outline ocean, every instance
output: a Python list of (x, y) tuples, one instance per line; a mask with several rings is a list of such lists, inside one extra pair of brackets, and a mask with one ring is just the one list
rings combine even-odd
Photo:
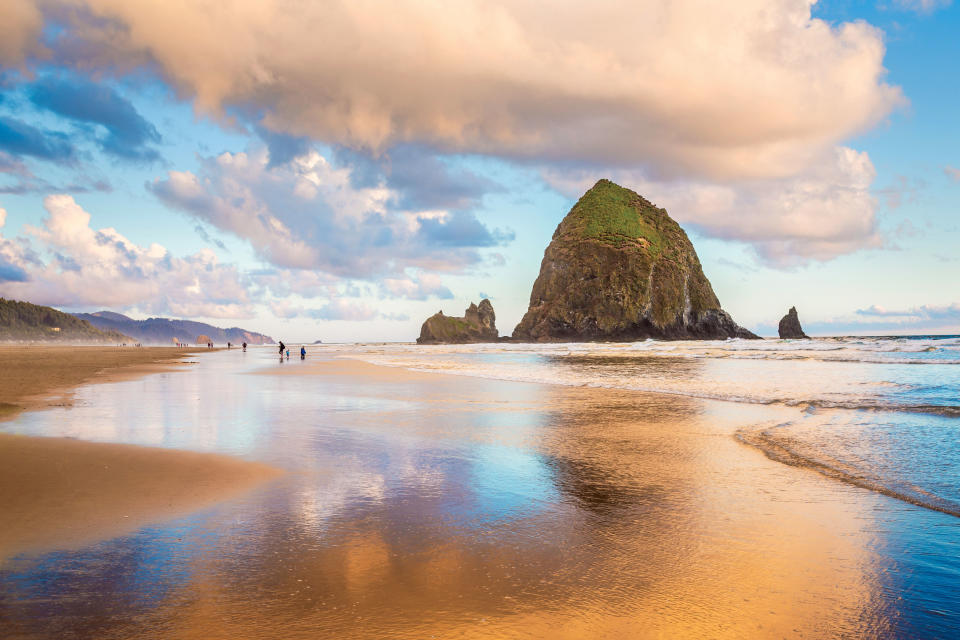
[(537, 383), (650, 392), (744, 404), (775, 405), (796, 409), (790, 418), (774, 424), (744, 424), (737, 436), (783, 463), (809, 467), (836, 478), (922, 506), (960, 516), (960, 336), (841, 337), (800, 340), (647, 341), (632, 343), (583, 343), (444, 345), (433, 346), (393, 345), (324, 346), (324, 351), (348, 353), (371, 363), (428, 372)]
[(72, 405), (30, 412), (0, 426), (4, 432), (220, 453), (275, 466), (285, 474), (258, 489), (174, 520), (159, 522), (98, 542), (15, 556), (0, 562), (0, 634), (6, 638), (309, 638), (324, 637), (417, 638), (765, 637), (952, 638), (960, 635), (960, 337), (956, 336), (751, 341), (421, 346), (406, 344), (307, 345), (307, 359), (280, 360), (271, 347), (203, 353), (180, 370), (78, 388)]

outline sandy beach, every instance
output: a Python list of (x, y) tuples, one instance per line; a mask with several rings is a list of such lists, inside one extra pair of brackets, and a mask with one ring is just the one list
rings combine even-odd
[(0, 344), (0, 420), (9, 419), (23, 410), (55, 406), (69, 406), (71, 392), (78, 385), (90, 382), (109, 382), (143, 375), (176, 367), (193, 353), (206, 352), (206, 349), (180, 349), (168, 347), (148, 347), (144, 348), (101, 346), (73, 346), (22, 344)]
[[(0, 513), (4, 514), (0, 535), (0, 561), (19, 553), (76, 548), (133, 531), (149, 523), (167, 520), (233, 496), (276, 476), (280, 472), (268, 466), (212, 454), (168, 450), (109, 443), (91, 443), (68, 438), (33, 437), (0, 433)], [(72, 395), (79, 384), (94, 382), (116, 382), (176, 368), (190, 352), (169, 348), (136, 348), (39, 346), (4, 346), (0, 348), (0, 406), (5, 420), (13, 420), (22, 410), (72, 406)]]
[[(909, 514), (913, 549), (925, 548), (921, 532), (953, 524), (946, 517), (770, 459), (734, 436), (746, 424), (774, 424), (794, 409), (724, 403), (661, 394), (492, 380), (414, 371), (312, 353), (306, 361), (282, 361), (265, 352), (211, 354), (174, 373), (115, 384), (82, 386), (76, 406), (22, 414), (13, 424), (19, 433), (90, 439), (62, 445), (98, 450), (96, 463), (120, 463), (139, 474), (143, 444), (173, 448), (174, 464), (132, 479), (147, 505), (120, 501), (123, 507), (151, 511), (151, 492), (211, 482), (203, 499), (223, 498), (217, 484), (251, 476), (247, 461), (200, 467), (184, 456), (229, 455), (287, 472), (274, 481), (192, 513), (168, 513), (172, 521), (131, 526), (121, 537), (57, 552), (55, 565), (37, 555), (13, 556), (0, 570), (0, 603), (13, 637), (196, 638), (431, 637), (482, 638), (523, 637), (885, 637), (920, 630), (907, 605), (889, 595), (924, 571), (896, 549), (903, 514)], [(98, 529), (98, 506), (79, 500), (69, 518)], [(37, 521), (36, 530), (55, 536), (56, 518)], [(39, 618), (32, 602), (48, 602)], [(97, 495), (115, 497), (92, 484)]]

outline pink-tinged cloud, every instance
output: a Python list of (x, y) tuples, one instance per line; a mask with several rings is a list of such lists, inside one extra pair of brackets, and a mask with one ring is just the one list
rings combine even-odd
[(386, 278), (381, 281), (380, 292), (383, 297), (402, 298), (413, 300), (425, 300), (432, 297), (443, 299), (450, 299), (454, 297), (450, 289), (443, 284), (439, 276), (435, 274), (423, 273), (416, 277)]
[(878, 305), (856, 310), (855, 315), (819, 322), (812, 322), (805, 326), (811, 333), (832, 335), (857, 334), (863, 335), (900, 334), (917, 334), (930, 333), (937, 334), (960, 333), (960, 301), (947, 304), (937, 305), (933, 304), (897, 309), (888, 309)]
[[(869, 190), (876, 172), (866, 152), (840, 147), (824, 153), (807, 171), (787, 178), (716, 183), (685, 180), (659, 181), (649, 179), (644, 174), (627, 171), (615, 172), (609, 177), (640, 193), (659, 206), (663, 207), (682, 225), (690, 225), (706, 236), (749, 243), (764, 262), (773, 266), (788, 266), (813, 260), (826, 260), (861, 249), (880, 247), (884, 242), (877, 228), (874, 199)], [(599, 177), (592, 172), (549, 169), (543, 173), (548, 182), (571, 196), (580, 193)]]
[[(537, 0), (436, 2), (353, 0), (299, 3), (263, 0), (132, 2), (128, 0), (50, 0), (41, 6), (67, 26), (51, 43), (58, 61), (86, 69), (129, 70), (146, 66), (157, 69), (182, 97), (192, 99), (198, 110), (229, 121), (231, 114), (256, 115), (267, 130), (379, 152), (409, 141), (446, 151), (471, 152), (552, 161), (642, 166), (654, 174), (722, 178), (784, 177), (802, 170), (827, 149), (875, 125), (904, 101), (900, 90), (885, 83), (883, 34), (862, 21), (832, 25), (811, 17), (812, 0), (643, 0), (635, 2), (558, 0), (547, 6)], [(31, 41), (32, 27), (24, 22), (8, 57)]]
[(13, 67), (21, 65), (29, 54), (42, 54), (43, 50), (38, 41), (44, 22), (43, 16), (36, 3), (30, 0), (4, 0), (0, 17), (0, 66)]
[(204, 250), (183, 258), (175, 258), (163, 247), (155, 243), (145, 247), (133, 243), (113, 228), (94, 229), (90, 226), (91, 216), (70, 195), (50, 195), (43, 200), (48, 214), (41, 227), (28, 227), (27, 231), (40, 247), (37, 252), (24, 242), (15, 243), (0, 236), (0, 259), (21, 270), (26, 276), (15, 281), (0, 281), (0, 295), (41, 304), (73, 308), (106, 307), (116, 309), (137, 309), (143, 312), (179, 316), (233, 318), (250, 317), (253, 305), (242, 278), (235, 266), (220, 264), (212, 251)]
[(388, 319), (374, 307), (361, 301), (338, 298), (326, 302), (318, 307), (306, 307), (294, 305), (283, 301), (276, 301), (270, 304), (271, 310), (275, 316), (288, 319), (299, 317), (305, 317), (323, 321), (371, 321), (379, 319)]
[(858, 309), (855, 314), (868, 318), (895, 318), (904, 323), (911, 323), (927, 321), (948, 321), (960, 324), (960, 303), (954, 303), (947, 305), (923, 305), (906, 309), (889, 309), (876, 305), (863, 309)]

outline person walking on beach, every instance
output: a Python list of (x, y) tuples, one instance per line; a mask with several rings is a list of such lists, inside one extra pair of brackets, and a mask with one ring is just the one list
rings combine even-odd
[(245, 352), (247, 347), (247, 343), (245, 342), (242, 343), (242, 348), (243, 352)]
[(300, 352), (300, 356), (301, 360), (304, 360), (306, 355), (305, 347), (302, 344)]
[(285, 346), (283, 342), (281, 341), (280, 340), (279, 347), (279, 353), (282, 358), (285, 348)]

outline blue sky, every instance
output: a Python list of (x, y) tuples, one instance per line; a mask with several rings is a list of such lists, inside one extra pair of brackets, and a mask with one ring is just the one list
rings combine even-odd
[(552, 231), (582, 192), (602, 176), (611, 178), (665, 207), (688, 230), (721, 303), (741, 324), (769, 336), (788, 307), (796, 305), (809, 333), (960, 333), (960, 131), (956, 123), (960, 9), (936, 0), (864, 2), (749, 1), (730, 9), (699, 2), (596, 3), (587, 14), (577, 3), (558, 3), (557, 15), (543, 20), (532, 3), (451, 3), (445, 12), (426, 11), (420, 3), (397, 3), (387, 12), (358, 3), (314, 2), (293, 17), (275, 3), (229, 2), (221, 16), (186, 1), (171, 9), (152, 3), (89, 0), (78, 4), (12, 0), (0, 34), (0, 295), (78, 311), (109, 309), (134, 315), (186, 317), (258, 330), (286, 340), (412, 340), (423, 319), (440, 309), (454, 315), (485, 295), (493, 301), (502, 335), (519, 322)]

